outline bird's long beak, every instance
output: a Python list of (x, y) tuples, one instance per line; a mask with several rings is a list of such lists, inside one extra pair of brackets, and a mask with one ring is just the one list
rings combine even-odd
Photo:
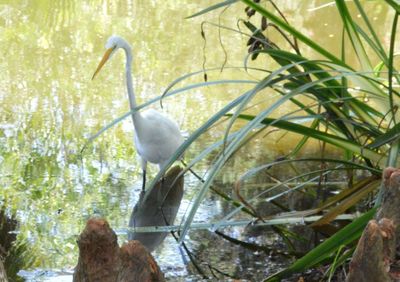
[(92, 81), (110, 57), (111, 54), (114, 49), (115, 48), (110, 48), (108, 49), (107, 49), (97, 68), (92, 77)]

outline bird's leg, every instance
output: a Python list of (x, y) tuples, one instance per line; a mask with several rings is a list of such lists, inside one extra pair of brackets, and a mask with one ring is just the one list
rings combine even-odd
[[(165, 171), (163, 175), (162, 175), (160, 183), (161, 187), (162, 189), (165, 181)], [(159, 164), (159, 170), (162, 170), (164, 168), (165, 164)]]
[(142, 193), (144, 193), (145, 192), (146, 180), (147, 161), (142, 157), (140, 158), (141, 160), (142, 176), (143, 177), (142, 182)]
[(161, 178), (161, 187), (162, 189), (165, 181), (165, 177), (164, 174)]
[(145, 190), (146, 178), (146, 171), (145, 168), (142, 172), (143, 177), (142, 184), (142, 191), (144, 194)]

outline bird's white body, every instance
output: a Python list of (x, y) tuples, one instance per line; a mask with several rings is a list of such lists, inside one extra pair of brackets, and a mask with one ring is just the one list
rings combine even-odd
[(146, 169), (146, 163), (147, 161), (151, 163), (158, 164), (160, 169), (161, 169), (184, 141), (178, 126), (175, 121), (170, 119), (156, 110), (151, 109), (139, 114), (141, 115), (135, 118), (140, 120), (135, 122), (135, 143), (138, 153), (142, 160), (142, 168)]
[[(164, 115), (154, 110), (150, 109), (143, 112), (135, 112), (132, 116), (135, 129), (135, 144), (139, 155), (141, 159), (141, 164), (143, 172), (143, 189), (145, 184), (147, 162), (158, 164), (160, 169), (164, 167), (169, 159), (184, 141), (178, 126), (175, 122)], [(130, 107), (133, 110), (137, 105), (133, 89), (131, 72), (132, 56), (131, 46), (123, 38), (116, 36), (111, 36), (107, 41), (106, 46), (107, 50), (93, 76), (93, 79), (108, 59), (120, 48), (125, 51), (126, 59), (126, 81)]]

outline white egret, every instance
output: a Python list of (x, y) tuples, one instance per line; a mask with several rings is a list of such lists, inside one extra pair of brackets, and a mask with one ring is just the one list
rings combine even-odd
[[(143, 173), (143, 179), (142, 190), (145, 190), (147, 162), (158, 164), (160, 169), (164, 167), (169, 159), (184, 141), (177, 123), (155, 110), (151, 109), (145, 111), (132, 113), (132, 118), (135, 130), (135, 142), (136, 148), (141, 160), (141, 165)], [(125, 66), (127, 90), (131, 109), (134, 109), (137, 105), (133, 89), (131, 72), (132, 56), (131, 48), (128, 42), (119, 36), (111, 36), (107, 41), (105, 47), (107, 49), (92, 78), (93, 80), (103, 66), (112, 55), (121, 47), (125, 52), (126, 58), (126, 64)]]

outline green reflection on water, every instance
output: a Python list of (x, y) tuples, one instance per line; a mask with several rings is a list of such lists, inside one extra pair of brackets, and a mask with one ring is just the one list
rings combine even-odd
[[(101, 55), (108, 36), (115, 33), (124, 37), (132, 44), (134, 52), (134, 83), (139, 103), (161, 94), (168, 84), (179, 76), (202, 68), (204, 42), (201, 37), (199, 24), (204, 20), (218, 21), (218, 12), (191, 20), (184, 20), (185, 17), (210, 5), (216, 1), (128, 1), (0, 1), (0, 53), (2, 57), (0, 64), (0, 187), (0, 198), (8, 207), (18, 211), (18, 217), (21, 222), (21, 236), (29, 238), (38, 256), (37, 267), (53, 267), (73, 266), (76, 262), (77, 250), (75, 241), (87, 218), (94, 214), (105, 215), (115, 229), (127, 226), (130, 210), (140, 188), (140, 169), (135, 157), (132, 135), (133, 129), (129, 118), (110, 130), (90, 145), (82, 156), (80, 152), (87, 138), (109, 122), (126, 112), (128, 107), (123, 74), (123, 54), (117, 54), (94, 82), (90, 79)], [(177, 120), (181, 127), (190, 132), (195, 129), (227, 101), (247, 88), (235, 86), (209, 88), (190, 91), (190, 95), (182, 95), (165, 100), (166, 111)], [(327, 1), (303, 1), (299, 7), (298, 1), (287, 1), (282, 8), (295, 26), (303, 30), (329, 48), (339, 48), (340, 33), (335, 25), (338, 18), (329, 8), (310, 13), (307, 9)], [(228, 66), (240, 66), (243, 62), (246, 38), (221, 30), (224, 45), (228, 52)], [(210, 67), (221, 66), (225, 60), (219, 41), (217, 29), (206, 25), (206, 65)], [(387, 13), (378, 2), (367, 9), (381, 26), (379, 36), (383, 37), (388, 26)], [(237, 14), (243, 16), (243, 6), (240, 4), (222, 14), (222, 23), (235, 27)], [(244, 72), (226, 70), (209, 74), (209, 79), (228, 78), (243, 78)], [(269, 140), (267, 152), (264, 140), (255, 145), (268, 156), (280, 153), (283, 148)], [(234, 176), (244, 171), (261, 158), (259, 152), (256, 158), (251, 157), (235, 166)], [(197, 143), (187, 154), (189, 158), (209, 142), (205, 137), (202, 143)], [(218, 127), (207, 136), (214, 140), (223, 134)], [(262, 65), (268, 61), (261, 58), (256, 63)], [(324, 19), (321, 25), (315, 17)]]

